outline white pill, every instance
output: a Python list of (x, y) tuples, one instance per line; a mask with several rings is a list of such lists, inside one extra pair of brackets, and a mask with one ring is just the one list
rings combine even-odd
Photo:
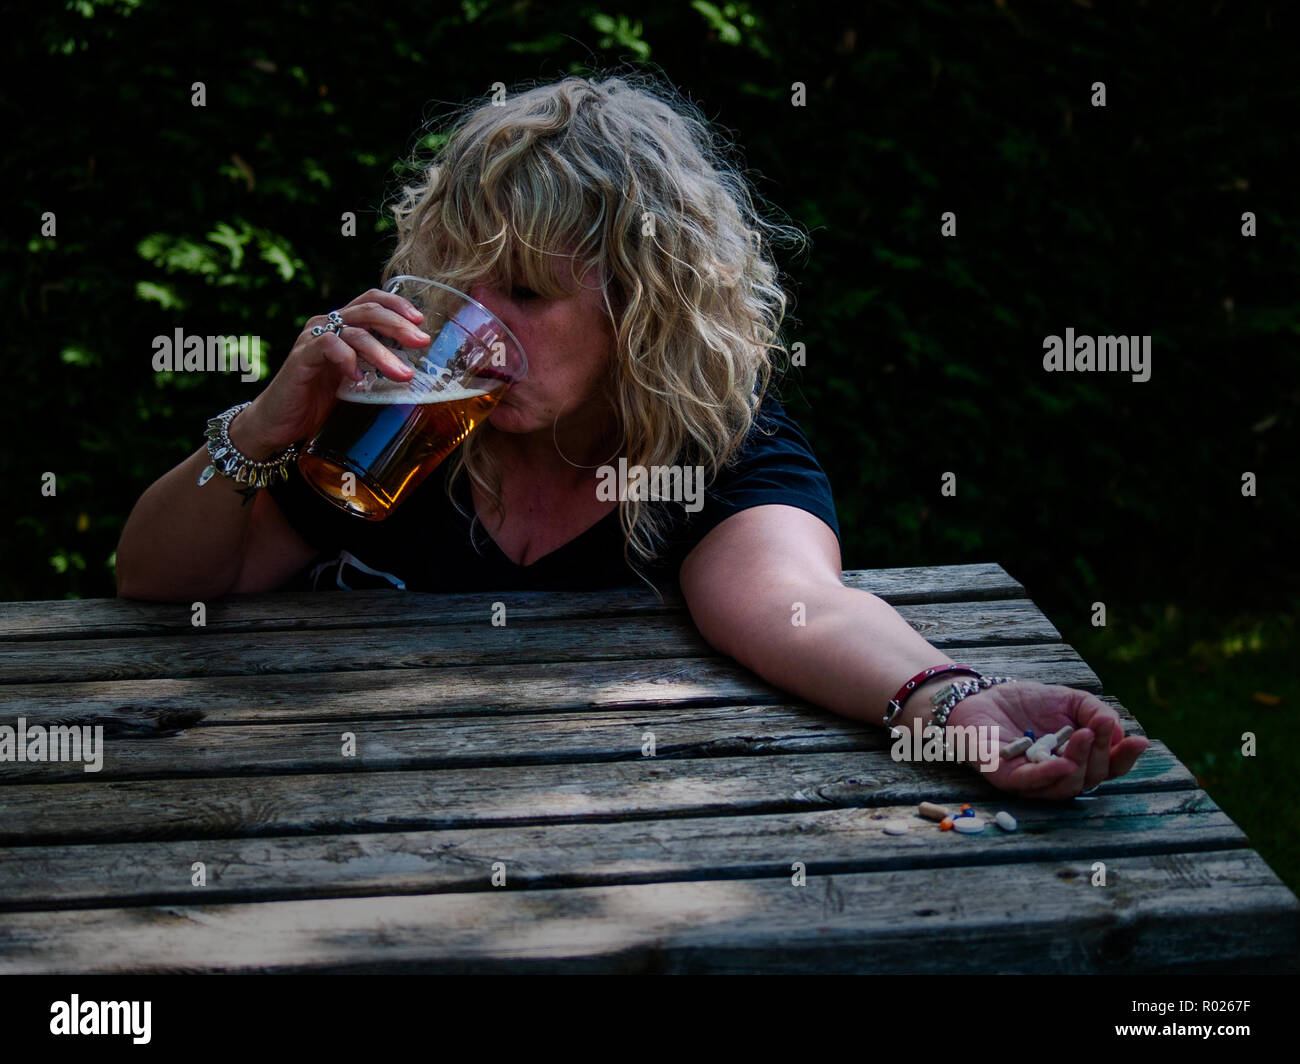
[(1054, 739), (1055, 739), (1054, 751), (1059, 754), (1067, 744), (1074, 731), (1072, 726), (1067, 725), (1063, 727), (1055, 733)]
[(1050, 759), (1056, 743), (1056, 737), (1053, 733), (1039, 739), (1032, 744), (1025, 753), (1026, 759), (1034, 763)]
[(888, 820), (883, 823), (883, 829), (886, 834), (893, 835), (899, 835), (906, 834), (910, 830), (909, 825), (906, 821), (900, 820)]
[(954, 830), (964, 834), (972, 834), (982, 832), (985, 826), (984, 819), (977, 817), (959, 817), (953, 821)]
[(999, 827), (1008, 832), (1016, 832), (1018, 825), (1016, 819), (1006, 811), (999, 811), (996, 815), (995, 821)]

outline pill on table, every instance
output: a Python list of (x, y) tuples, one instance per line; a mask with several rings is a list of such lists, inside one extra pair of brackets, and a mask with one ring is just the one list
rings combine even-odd
[(985, 824), (984, 820), (978, 817), (965, 817), (957, 819), (954, 823), (954, 829), (960, 833), (969, 834), (980, 833), (984, 828)]
[(883, 829), (886, 834), (893, 835), (900, 835), (905, 834), (910, 830), (907, 822), (902, 820), (886, 820), (883, 825)]
[(921, 816), (931, 820), (940, 821), (949, 814), (945, 807), (929, 802), (922, 802), (919, 806), (919, 812)]
[(941, 821), (940, 826), (941, 830), (951, 830), (954, 823), (954, 818), (951, 816), (947, 816)]
[(970, 818), (975, 816), (974, 812), (970, 808), (969, 806), (964, 806), (960, 814), (960, 818)]
[(1047, 760), (1051, 758), (1053, 749), (1056, 743), (1055, 734), (1049, 734), (1035, 741), (1024, 754), (1030, 762), (1038, 762)]
[(1005, 759), (1009, 759), (1023, 754), (1032, 744), (1033, 740), (1027, 737), (1021, 737), (1009, 743), (1005, 744), (1001, 747), (1001, 757)]
[(1063, 727), (1056, 732), (1054, 737), (1055, 741), (1054, 752), (1059, 753), (1068, 742), (1074, 731), (1072, 726), (1067, 725)]
[(999, 811), (996, 815), (995, 821), (999, 827), (1008, 832), (1013, 832), (1017, 830), (1018, 825), (1016, 819), (1009, 813), (1005, 811)]

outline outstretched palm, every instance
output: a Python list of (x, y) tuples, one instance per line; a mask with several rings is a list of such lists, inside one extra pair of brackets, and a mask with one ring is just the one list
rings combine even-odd
[(1035, 763), (1022, 756), (1001, 760), (996, 771), (982, 775), (998, 788), (1029, 798), (1065, 799), (1129, 771), (1150, 742), (1141, 736), (1125, 736), (1117, 713), (1094, 695), (1066, 687), (1030, 682), (1002, 683), (960, 701), (947, 719), (950, 726), (998, 726), (1001, 743), (1009, 742), (1030, 730), (1040, 737), (1070, 724), (1076, 730), (1059, 756)]

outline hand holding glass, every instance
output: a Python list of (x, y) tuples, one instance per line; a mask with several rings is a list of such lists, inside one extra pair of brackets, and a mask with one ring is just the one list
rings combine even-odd
[(425, 349), (406, 348), (386, 336), (376, 337), (415, 369), (411, 381), (394, 381), (383, 376), (375, 367), (358, 359), (364, 375), (360, 381), (344, 380), (337, 393), (339, 402), (297, 461), (302, 474), (323, 497), (348, 512), (370, 520), (384, 520), (461, 443), (484, 421), (513, 384), (526, 375), (527, 363), (522, 346), (502, 321), (471, 297), (436, 281), (402, 275), (389, 282), (384, 289), (401, 295), (424, 313), (423, 330), (434, 339)]

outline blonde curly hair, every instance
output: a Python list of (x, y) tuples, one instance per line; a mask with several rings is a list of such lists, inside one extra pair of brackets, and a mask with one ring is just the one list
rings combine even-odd
[[(748, 180), (727, 156), (731, 147), (680, 94), (652, 76), (631, 74), (596, 81), (574, 76), (462, 107), (430, 161), (411, 160), (422, 179), (403, 188), (393, 207), (399, 241), (384, 270), (384, 280), (402, 274), (430, 277), (466, 291), (486, 276), (499, 279), (505, 289), (521, 284), (548, 298), (564, 296), (551, 269), (556, 255), (568, 258), (575, 283), (594, 267), (605, 284), (604, 303), (616, 342), (605, 394), (616, 412), (628, 465), (702, 465), (707, 485), (733, 460), (753, 423), (780, 357), (787, 354), (778, 334), (788, 306), (772, 253), (773, 244), (806, 244), (806, 237), (794, 227), (761, 218)], [(619, 504), (627, 563), (636, 573), (662, 550), (670, 514), (642, 500), (628, 499)], [(455, 480), (466, 472), (502, 513), (499, 474), (478, 433), (458, 448), (446, 482), (454, 503)]]

